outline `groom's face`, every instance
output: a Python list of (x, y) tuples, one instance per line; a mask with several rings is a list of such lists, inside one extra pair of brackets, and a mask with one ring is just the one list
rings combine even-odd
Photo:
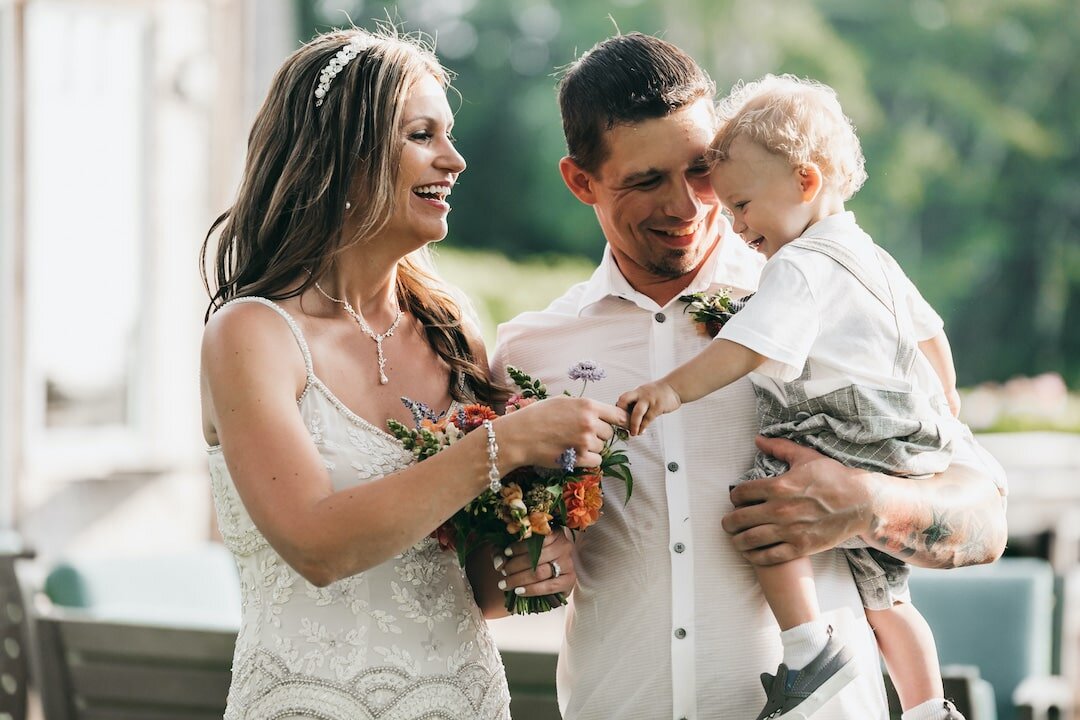
[(593, 205), (602, 229), (622, 272), (635, 287), (677, 278), (698, 269), (718, 237), (720, 205), (709, 181), (709, 169), (704, 156), (715, 131), (715, 120), (710, 100), (703, 99), (661, 118), (649, 119), (630, 125), (618, 125), (604, 133), (607, 157), (592, 177)]

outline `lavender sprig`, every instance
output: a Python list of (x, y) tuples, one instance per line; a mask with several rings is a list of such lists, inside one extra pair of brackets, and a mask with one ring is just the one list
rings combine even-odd
[(561, 453), (557, 461), (560, 467), (567, 473), (573, 472), (576, 464), (576, 452), (574, 448), (568, 448), (562, 453)]
[(426, 419), (432, 422), (437, 422), (440, 416), (428, 406), (422, 402), (413, 400), (406, 397), (400, 397), (402, 403), (409, 409), (413, 416), (415, 424), (418, 428), (421, 425), (422, 421)]

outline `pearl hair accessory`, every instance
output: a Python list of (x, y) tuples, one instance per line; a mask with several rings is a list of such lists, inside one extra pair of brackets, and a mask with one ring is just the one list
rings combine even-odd
[(321, 106), (332, 81), (359, 53), (367, 44), (361, 36), (353, 36), (348, 43), (340, 49), (323, 69), (320, 74), (320, 81), (314, 93), (316, 107)]

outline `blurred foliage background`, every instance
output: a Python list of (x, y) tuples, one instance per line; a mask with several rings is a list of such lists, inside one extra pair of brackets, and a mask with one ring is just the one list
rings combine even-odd
[[(578, 0), (400, 0), (396, 2), (296, 1), (298, 40), (331, 27), (389, 19), (434, 37), (440, 57), (454, 72), (461, 97), (455, 134), (470, 167), (456, 190), (450, 235), (440, 252), (446, 273), (465, 287), (487, 321), (497, 322), (521, 310), (540, 307), (575, 280), (586, 278), (604, 243), (590, 209), (577, 202), (563, 186), (555, 165), (565, 151), (555, 97), (556, 70), (614, 32), (640, 31), (661, 36), (683, 47), (709, 71), (722, 95), (735, 81), (778, 71), (813, 77), (835, 87), (863, 142), (870, 179), (850, 204), (869, 233), (895, 256), (947, 322), (962, 386), (1046, 372), (1059, 372), (1072, 389), (1080, 389), (1080, 142), (1080, 3), (1070, 0), (915, 0), (895, 3), (858, 0), (699, 0), (594, 2)], [(496, 252), (526, 264), (521, 267), (489, 253), (476, 258), (456, 248)]]

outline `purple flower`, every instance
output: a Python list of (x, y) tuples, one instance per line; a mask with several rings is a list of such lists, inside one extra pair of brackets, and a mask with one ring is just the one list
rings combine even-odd
[(570, 380), (577, 380), (582, 379), (586, 381), (597, 381), (601, 380), (606, 376), (606, 372), (593, 361), (583, 361), (574, 365), (569, 369), (568, 373)]
[(576, 463), (576, 452), (574, 448), (568, 448), (562, 453), (560, 455), (557, 461), (561, 468), (568, 473), (573, 471)]
[(419, 427), (425, 418), (433, 422), (438, 422), (440, 415), (422, 402), (412, 400), (406, 397), (400, 397), (402, 403), (409, 409), (413, 416), (416, 426)]

